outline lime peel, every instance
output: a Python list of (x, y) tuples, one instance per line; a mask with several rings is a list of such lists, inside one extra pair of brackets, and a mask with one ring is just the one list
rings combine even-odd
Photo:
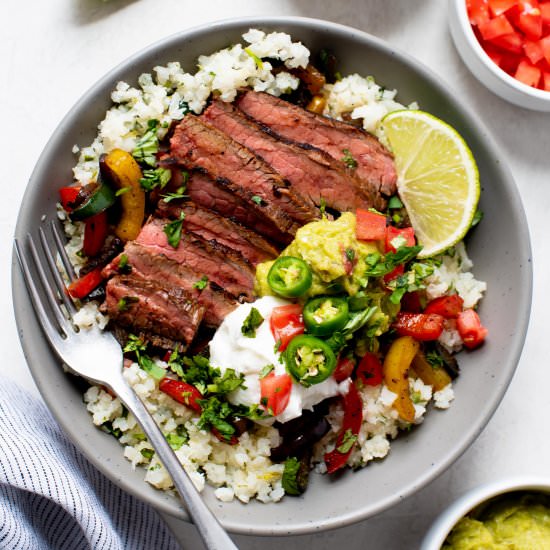
[(418, 242), (423, 246), (418, 258), (427, 258), (441, 253), (463, 239), (470, 227), (477, 209), (480, 194), (479, 173), (472, 153), (463, 139), (454, 128), (429, 113), (417, 110), (399, 110), (387, 114), (381, 122), (381, 130), (394, 155), (398, 177), (398, 194), (406, 208)]

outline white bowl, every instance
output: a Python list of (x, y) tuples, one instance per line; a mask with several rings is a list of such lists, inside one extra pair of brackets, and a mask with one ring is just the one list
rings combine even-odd
[(475, 35), (469, 20), (466, 7), (466, 0), (449, 0), (448, 4), (449, 12), (449, 24), (452, 37), (459, 54), (474, 76), (490, 90), (504, 99), (518, 106), (533, 110), (550, 112), (550, 92), (537, 89), (527, 85), (517, 80), (498, 67), (484, 51)]
[(493, 482), (473, 488), (453, 503), (440, 514), (424, 537), (420, 550), (440, 550), (447, 536), (460, 519), (477, 506), (493, 498), (507, 493), (519, 491), (538, 492), (550, 495), (550, 477), (534, 476), (522, 476)]

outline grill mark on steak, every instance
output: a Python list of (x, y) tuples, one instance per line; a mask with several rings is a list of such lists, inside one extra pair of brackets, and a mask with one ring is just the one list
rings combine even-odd
[(168, 242), (164, 230), (167, 220), (151, 218), (143, 227), (135, 242), (148, 247), (157, 254), (162, 254), (168, 258), (185, 265), (196, 273), (202, 273), (222, 288), (237, 298), (242, 297), (248, 300), (252, 300), (255, 274), (253, 266), (239, 254), (217, 242), (210, 242), (197, 235), (187, 232), (182, 232), (181, 240), (177, 248), (173, 248)]
[[(204, 274), (191, 269), (186, 265), (170, 259), (163, 254), (159, 254), (155, 249), (131, 241), (126, 244), (124, 251), (127, 257), (132, 275), (149, 280), (161, 280), (180, 288), (188, 294), (194, 300), (205, 308), (203, 322), (207, 325), (213, 327), (219, 326), (223, 320), (238, 304), (237, 300), (216, 285), (208, 283), (203, 290), (195, 289), (194, 284), (201, 279)], [(111, 263), (112, 272), (116, 272), (120, 256)]]
[(249, 203), (254, 203), (254, 196), (261, 198), (262, 212), (285, 233), (295, 234), (300, 225), (313, 220), (318, 216), (318, 212), (313, 208), (297, 193), (288, 187), (288, 183), (262, 159), (214, 127), (193, 115), (186, 115), (178, 125), (171, 140), (171, 157), (189, 168), (201, 168)]
[(283, 245), (289, 244), (292, 239), (291, 235), (282, 231), (261, 212), (262, 207), (253, 202), (252, 205), (227, 188), (223, 180), (214, 180), (206, 174), (193, 171), (187, 183), (187, 194), (194, 203), (214, 211), (223, 216), (254, 230), (265, 237)]
[(109, 280), (106, 287), (106, 299), (102, 307), (113, 321), (122, 326), (154, 335), (184, 344), (186, 348), (194, 338), (204, 314), (204, 307), (193, 300), (191, 296), (182, 289), (164, 281), (154, 280), (147, 280), (131, 275), (117, 275)]
[(200, 236), (209, 241), (216, 241), (229, 248), (238, 252), (254, 266), (261, 262), (273, 259), (278, 255), (278, 250), (265, 239), (250, 229), (220, 216), (212, 211), (202, 208), (190, 201), (182, 202), (178, 204), (170, 203), (161, 200), (157, 206), (157, 214), (161, 217), (175, 219), (180, 219), (182, 213), (184, 214), (183, 225), (184, 230), (189, 231)]
[(391, 153), (372, 135), (349, 124), (312, 113), (283, 100), (262, 92), (246, 91), (238, 96), (235, 103), (244, 113), (269, 128), (273, 135), (291, 140), (305, 147), (313, 146), (325, 151), (338, 161), (342, 161), (345, 154), (343, 150), (348, 150), (357, 163), (355, 173), (361, 179), (366, 193), (376, 198), (375, 208), (384, 209), (386, 204), (385, 197), (395, 194), (397, 176)]
[(346, 173), (343, 166), (321, 150), (312, 147), (306, 151), (293, 142), (277, 139), (263, 131), (261, 127), (233, 105), (219, 100), (214, 100), (201, 116), (211, 124), (262, 158), (290, 182), (293, 187), (314, 206), (320, 206), (323, 199), (328, 207), (341, 211), (360, 208), (368, 208), (374, 205), (374, 199), (366, 197), (361, 189), (360, 183), (354, 175)]

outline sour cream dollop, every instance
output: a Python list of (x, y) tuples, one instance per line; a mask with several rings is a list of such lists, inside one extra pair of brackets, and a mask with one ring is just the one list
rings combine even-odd
[[(276, 342), (270, 328), (270, 319), (273, 308), (291, 303), (282, 299), (266, 295), (252, 303), (241, 304), (224, 319), (210, 343), (210, 363), (224, 372), (228, 368), (244, 375), (246, 389), (240, 388), (228, 395), (229, 401), (236, 405), (259, 405), (261, 397), (259, 374), (268, 365), (273, 365), (275, 375), (287, 373), (280, 353), (275, 351)], [(271, 419), (286, 422), (300, 416), (305, 409), (311, 410), (314, 405), (329, 397), (345, 393), (348, 387), (348, 380), (339, 384), (331, 376), (326, 380), (307, 388), (293, 381), (289, 403), (283, 412)], [(242, 334), (241, 327), (253, 307), (257, 309), (265, 320), (257, 329), (255, 337), (249, 338)]]

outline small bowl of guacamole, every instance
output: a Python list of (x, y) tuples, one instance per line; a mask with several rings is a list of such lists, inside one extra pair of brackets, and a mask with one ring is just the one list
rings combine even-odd
[(513, 480), (505, 480), (473, 488), (452, 504), (438, 517), (424, 538), (421, 550), (550, 550), (550, 478), (518, 478)]

